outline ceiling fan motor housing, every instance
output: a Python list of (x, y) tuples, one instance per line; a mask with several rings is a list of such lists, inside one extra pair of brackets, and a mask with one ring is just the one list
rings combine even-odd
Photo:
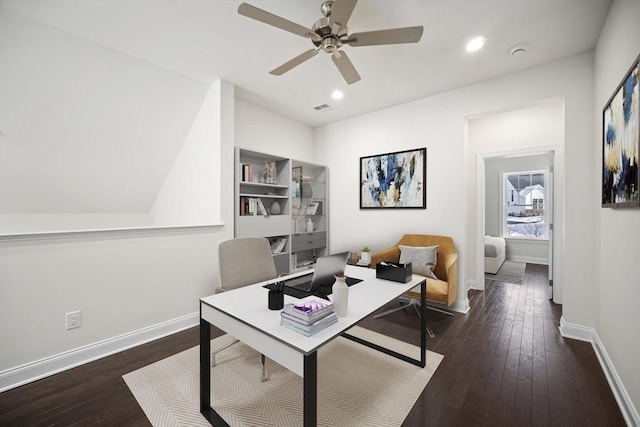
[(329, 17), (325, 17), (316, 21), (311, 28), (318, 37), (317, 39), (312, 39), (312, 41), (316, 47), (322, 46), (323, 50), (329, 53), (332, 53), (343, 45), (342, 39), (347, 37), (348, 33), (348, 28), (345, 26), (341, 26), (337, 34), (332, 32), (332, 30), (329, 24)]

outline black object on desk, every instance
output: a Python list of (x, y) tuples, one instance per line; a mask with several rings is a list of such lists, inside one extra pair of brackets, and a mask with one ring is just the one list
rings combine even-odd
[(376, 264), (376, 278), (394, 281), (398, 282), (405, 283), (409, 282), (412, 278), (412, 263), (403, 264), (392, 262), (384, 261)]
[(271, 310), (278, 310), (283, 309), (284, 303), (284, 282), (278, 282), (273, 284), (272, 284), (268, 292), (268, 308)]

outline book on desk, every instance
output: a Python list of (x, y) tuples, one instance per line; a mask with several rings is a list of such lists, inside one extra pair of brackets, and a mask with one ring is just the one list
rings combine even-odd
[(334, 311), (334, 306), (332, 302), (315, 296), (308, 296), (295, 303), (287, 304), (281, 312), (281, 325), (307, 336), (310, 336), (331, 325), (337, 322), (337, 316)]

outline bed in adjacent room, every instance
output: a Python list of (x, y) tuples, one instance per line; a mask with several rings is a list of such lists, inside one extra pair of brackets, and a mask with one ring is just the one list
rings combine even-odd
[(504, 262), (505, 261), (506, 247), (506, 242), (504, 238), (485, 235), (484, 237), (485, 255), (485, 259), (484, 264), (486, 273), (496, 274)]

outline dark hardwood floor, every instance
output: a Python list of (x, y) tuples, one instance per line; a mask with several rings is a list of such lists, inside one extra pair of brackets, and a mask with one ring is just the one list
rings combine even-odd
[[(545, 266), (528, 264), (522, 285), (489, 281), (484, 292), (469, 291), (471, 310), (467, 315), (457, 314), (452, 317), (429, 310), (428, 320), (437, 337), (428, 340), (428, 348), (446, 356), (412, 409), (403, 426), (583, 426), (625, 426), (624, 420), (590, 344), (561, 338), (558, 328), (562, 308), (549, 301), (546, 291), (547, 275)], [(124, 374), (199, 344), (197, 327), (173, 335), (0, 394), (0, 426), (150, 426), (149, 422), (121, 378)], [(366, 318), (360, 325), (419, 345), (415, 311), (403, 310), (379, 319)], [(212, 327), (212, 338), (221, 334)]]

